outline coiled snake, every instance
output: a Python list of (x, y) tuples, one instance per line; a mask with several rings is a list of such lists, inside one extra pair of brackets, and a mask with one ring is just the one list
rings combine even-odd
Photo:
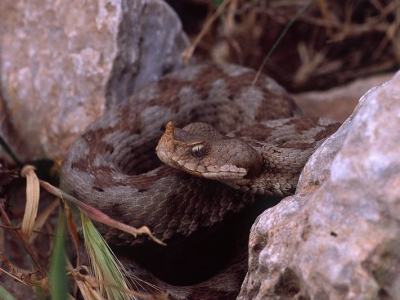
[[(255, 194), (285, 196), (294, 192), (300, 172), (308, 158), (323, 140), (337, 128), (336, 124), (323, 125), (302, 116), (294, 102), (280, 86), (267, 76), (262, 76), (254, 83), (255, 71), (238, 66), (205, 64), (188, 67), (169, 75), (141, 90), (118, 107), (113, 107), (87, 129), (71, 148), (62, 168), (62, 186), (76, 197), (104, 211), (113, 217), (132, 226), (147, 225), (157, 237), (168, 243), (175, 235), (189, 236), (201, 228), (210, 227), (223, 221), (226, 215), (238, 212), (254, 200)], [(136, 240), (119, 232), (101, 227), (106, 239), (113, 244), (136, 244), (144, 241), (140, 238)], [(217, 289), (222, 296), (224, 289), (233, 289), (227, 282), (229, 275), (225, 275), (223, 287), (219, 287), (215, 282), (209, 285), (209, 289)], [(176, 293), (175, 297), (189, 298), (187, 288)]]

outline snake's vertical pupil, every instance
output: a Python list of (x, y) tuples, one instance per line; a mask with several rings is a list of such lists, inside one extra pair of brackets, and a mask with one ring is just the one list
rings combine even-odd
[(205, 148), (203, 144), (200, 144), (193, 146), (191, 150), (192, 155), (195, 157), (200, 158), (204, 156), (205, 152)]

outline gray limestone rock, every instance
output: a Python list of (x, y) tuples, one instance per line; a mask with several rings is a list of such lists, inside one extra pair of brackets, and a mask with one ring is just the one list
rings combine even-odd
[(49, 158), (60, 158), (74, 139), (83, 131), (86, 126), (98, 117), (111, 105), (123, 101), (136, 90), (148, 82), (157, 80), (161, 75), (176, 68), (181, 65), (181, 51), (189, 44), (176, 14), (162, 0), (95, 0), (91, 1), (67, 0), (56, 1), (48, 0), (40, 1), (2, 0), (0, 4), (0, 88), (1, 108), (0, 132), (22, 159)]
[(284, 199), (276, 206), (264, 212), (253, 226), (250, 238), (250, 247), (249, 270), (238, 299), (400, 299), (400, 71), (389, 81), (376, 88), (372, 89), (362, 97), (355, 111), (334, 135), (327, 139), (309, 160), (303, 172), (295, 195)]

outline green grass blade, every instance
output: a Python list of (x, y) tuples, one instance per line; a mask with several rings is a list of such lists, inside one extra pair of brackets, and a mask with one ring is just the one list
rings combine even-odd
[(131, 299), (131, 296), (126, 294), (124, 291), (128, 290), (128, 284), (126, 283), (124, 273), (123, 273), (121, 264), (119, 263), (109, 247), (95, 227), (91, 220), (82, 213), (81, 212), (82, 227), (84, 238), (85, 246), (89, 255), (93, 271), (100, 284), (100, 292), (110, 300), (124, 300)]
[(0, 299), (7, 300), (15, 300), (14, 296), (11, 295), (4, 287), (0, 286)]
[(49, 278), (49, 284), (51, 299), (56, 300), (68, 300), (68, 280), (66, 272), (66, 254), (65, 250), (66, 246), (66, 230), (65, 217), (63, 211), (59, 217), (54, 243), (52, 257), (51, 255), (51, 260)]
[(223, 0), (213, 0), (212, 3), (214, 7), (217, 7), (222, 4)]

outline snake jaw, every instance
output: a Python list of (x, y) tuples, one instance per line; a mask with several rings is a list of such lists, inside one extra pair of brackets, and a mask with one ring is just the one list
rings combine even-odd
[(224, 165), (220, 167), (210, 166), (212, 167), (206, 167), (192, 163), (187, 163), (180, 161), (175, 161), (179, 168), (191, 174), (196, 176), (201, 177), (208, 179), (220, 181), (229, 180), (242, 179), (249, 173), (245, 168), (241, 168), (234, 165)]
[(234, 165), (224, 165), (214, 170), (216, 171), (208, 170), (206, 171), (201, 173), (201, 176), (208, 179), (219, 180), (228, 180), (239, 179), (243, 178), (247, 175), (248, 171), (244, 168), (241, 168)]

